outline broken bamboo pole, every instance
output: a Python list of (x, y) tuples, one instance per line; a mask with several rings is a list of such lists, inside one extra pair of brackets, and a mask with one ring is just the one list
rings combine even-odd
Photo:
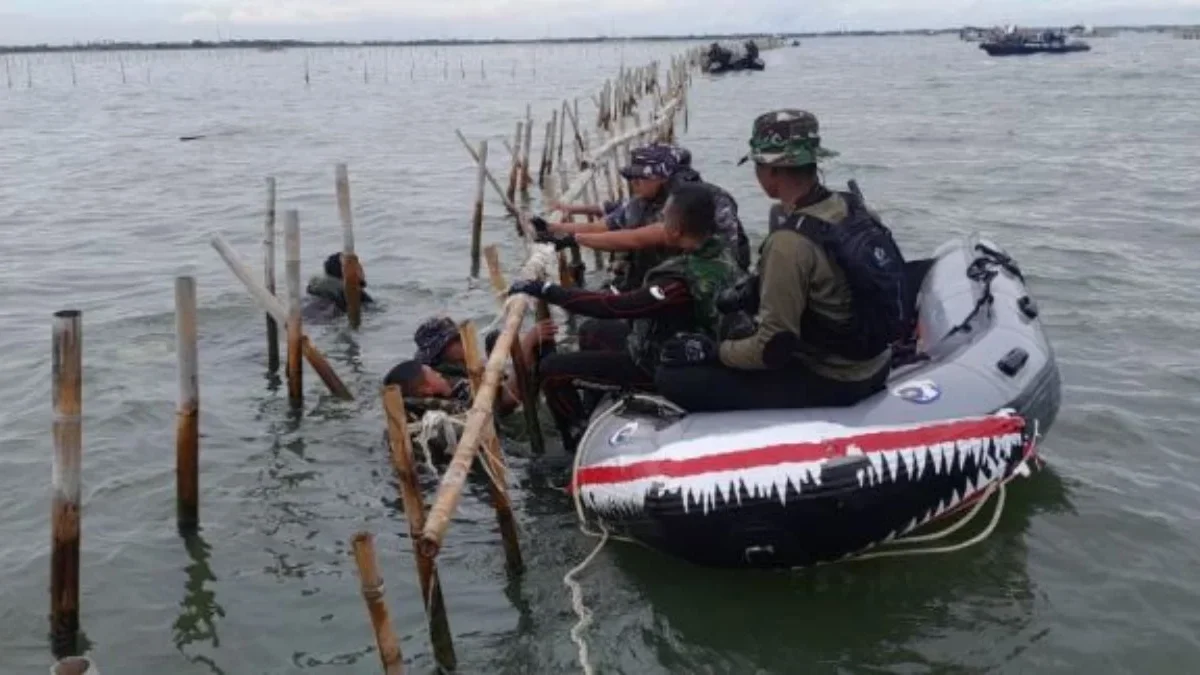
[(352, 541), (354, 555), (360, 578), (361, 592), (368, 610), (385, 675), (402, 675), (403, 671), (402, 656), (398, 640), (392, 625), (387, 606), (384, 600), (384, 582), (379, 573), (372, 535), (366, 531), (357, 533)]
[[(211, 244), (234, 274), (242, 283), (253, 299), (279, 323), (287, 325), (289, 309), (252, 277), (248, 267), (237, 255), (229, 244), (218, 234), (214, 234), (211, 239)], [(313, 345), (307, 336), (302, 336), (301, 350), (304, 357), (318, 374), (331, 393), (344, 400), (353, 400), (353, 397), (342, 381), (333, 370), (324, 355)]]
[(347, 164), (338, 163), (335, 170), (335, 179), (338, 207), (343, 233), (343, 248), (341, 261), (344, 293), (346, 297), (348, 323), (351, 328), (357, 330), (361, 325), (361, 306), (363, 270), (355, 251), (350, 191)]
[(54, 314), (52, 337), (53, 440), (54, 450), (52, 473), (52, 541), (50, 587), (51, 600), (50, 615), (52, 649), (56, 657), (76, 655), (78, 646), (81, 513), (82, 393), (82, 329), (81, 312), (77, 310), (62, 310)]
[[(266, 181), (267, 187), (267, 207), (264, 231), (264, 284), (270, 293), (274, 294), (276, 290), (275, 267), (275, 248), (276, 236), (275, 232), (276, 214), (276, 181), (274, 177), (268, 177)], [(278, 324), (268, 312), (266, 316), (267, 336), (267, 348), (268, 372), (272, 374), (277, 372), (280, 364), (279, 353)]]
[[(489, 487), (504, 547), (507, 567), (511, 573), (518, 573), (524, 568), (515, 520), (507, 485), (507, 471), (498, 435), (493, 422), (486, 436), (481, 458), (490, 479)], [(462, 323), (459, 328), (472, 395), (477, 393), (482, 384), (483, 364), (478, 336), (473, 323), (469, 320)]]
[(182, 276), (176, 278), (175, 289), (177, 352), (179, 384), (176, 420), (177, 523), (181, 532), (193, 532), (199, 524), (198, 508), (199, 492), (199, 404), (196, 283), (194, 277)]
[(426, 523), (425, 506), (417, 477), (417, 469), (407, 425), (406, 411), (399, 387), (392, 385), (384, 389), (383, 400), (388, 429), (390, 455), (398, 478), (404, 512), (408, 523), (423, 601), (436, 661), (441, 667), (453, 670), (457, 663), (436, 564), (434, 557), (421, 554), (418, 544)]
[(484, 193), (487, 170), (488, 145), (486, 139), (480, 142), (479, 150), (477, 156), (477, 176), (475, 198), (472, 217), (471, 252), (471, 276), (477, 279), (479, 275), (483, 227), (484, 199)]
[(297, 210), (290, 210), (285, 213), (285, 273), (288, 296), (287, 339), (287, 364), (286, 368), (289, 402), (293, 408), (299, 409), (303, 407), (303, 373), (301, 355), (303, 337), (301, 311), (300, 238), (298, 215)]

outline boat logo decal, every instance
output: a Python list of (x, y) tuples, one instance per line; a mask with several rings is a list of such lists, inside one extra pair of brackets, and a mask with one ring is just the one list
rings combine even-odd
[(622, 444), (627, 441), (630, 436), (638, 430), (638, 421), (632, 421), (619, 428), (609, 439), (609, 445), (614, 446)]
[(941, 391), (938, 385), (931, 380), (918, 380), (904, 383), (892, 389), (892, 394), (907, 401), (920, 404), (928, 404), (940, 399)]

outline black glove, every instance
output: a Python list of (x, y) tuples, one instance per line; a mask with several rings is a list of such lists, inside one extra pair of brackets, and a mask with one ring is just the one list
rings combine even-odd
[(539, 216), (530, 216), (530, 222), (537, 234), (544, 234), (549, 232), (549, 223), (543, 218)]
[(520, 293), (526, 294), (540, 299), (543, 298), (546, 292), (553, 284), (534, 279), (535, 280), (519, 280), (512, 283), (508, 293), (509, 296)]
[(538, 232), (535, 236), (535, 242), (541, 244), (553, 244), (557, 252), (577, 245), (574, 234), (554, 234), (547, 232)]
[(740, 280), (732, 287), (724, 290), (718, 294), (716, 304), (719, 312), (727, 314), (741, 311), (751, 315), (757, 314), (760, 302), (760, 279), (758, 275), (748, 275)]
[(681, 333), (664, 343), (660, 355), (660, 365), (668, 367), (692, 366), (717, 363), (719, 358), (719, 351), (717, 343), (706, 335), (695, 333)]

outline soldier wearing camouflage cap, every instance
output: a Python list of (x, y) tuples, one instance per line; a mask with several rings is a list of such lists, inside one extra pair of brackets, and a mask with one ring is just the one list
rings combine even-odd
[(665, 360), (655, 380), (661, 392), (690, 411), (850, 405), (882, 389), (890, 369), (892, 343), (902, 338), (911, 312), (905, 305), (904, 259), (886, 227), (870, 212), (856, 192), (832, 192), (821, 184), (817, 166), (837, 154), (823, 146), (817, 117), (805, 110), (788, 109), (769, 112), (754, 120), (747, 154), (739, 164), (752, 160), (759, 185), (784, 216), (775, 220), (761, 248), (757, 275), (725, 303), (725, 311), (743, 310), (757, 314), (757, 327), (752, 336), (715, 343), (687, 335), (665, 352), (679, 357)]

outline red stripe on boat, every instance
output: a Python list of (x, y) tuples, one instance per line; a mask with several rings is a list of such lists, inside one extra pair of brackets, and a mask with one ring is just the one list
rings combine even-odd
[(646, 460), (623, 466), (601, 466), (580, 468), (575, 481), (580, 486), (620, 483), (658, 476), (675, 478), (779, 464), (806, 462), (845, 456), (848, 448), (853, 445), (867, 453), (927, 446), (946, 442), (1003, 435), (1021, 431), (1024, 427), (1024, 420), (1016, 415), (957, 421), (909, 429), (874, 432), (817, 442), (786, 443), (756, 448), (738, 450), (691, 458)]

